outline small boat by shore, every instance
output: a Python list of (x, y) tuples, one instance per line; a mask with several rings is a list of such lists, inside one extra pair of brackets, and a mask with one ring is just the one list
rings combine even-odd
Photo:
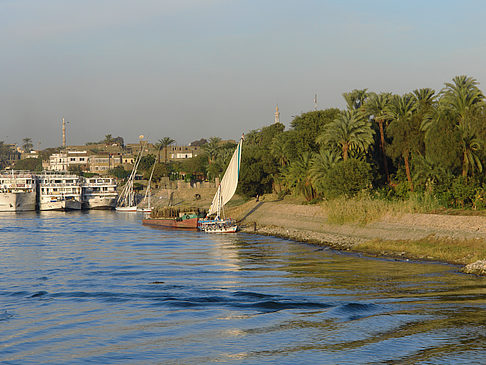
[(116, 205), (115, 210), (121, 212), (137, 212), (137, 205), (139, 201), (138, 197), (135, 192), (134, 187), (134, 182), (137, 170), (142, 157), (143, 151), (143, 146), (142, 144), (139, 154), (136, 159), (132, 170), (127, 182), (124, 186), (121, 193), (118, 198)]
[(198, 223), (200, 219), (206, 215), (205, 211), (201, 211), (197, 208), (187, 208), (183, 209), (172, 207), (165, 207), (153, 210), (150, 216), (142, 220), (142, 224), (156, 226), (164, 228), (189, 229), (198, 229)]
[[(242, 136), (235, 150), (228, 166), (215, 194), (207, 216), (205, 219), (199, 221), (198, 226), (199, 230), (209, 233), (235, 233), (238, 229), (237, 223), (233, 219), (225, 218), (224, 205), (229, 202), (235, 193), (238, 184), (240, 167), (242, 145), (244, 136)], [(209, 217), (214, 216), (214, 218)]]
[(137, 211), (147, 213), (151, 213), (153, 208), (151, 204), (151, 197), (152, 193), (151, 188), (151, 183), (156, 163), (154, 162), (151, 172), (150, 178), (149, 178), (144, 198), (142, 199), (142, 203), (146, 201), (147, 201), (147, 206), (145, 207), (139, 207), (138, 206)]
[(142, 224), (147, 225), (156, 226), (165, 228), (192, 229), (196, 230), (198, 227), (198, 222), (199, 218), (197, 217), (183, 218), (148, 218), (142, 220)]

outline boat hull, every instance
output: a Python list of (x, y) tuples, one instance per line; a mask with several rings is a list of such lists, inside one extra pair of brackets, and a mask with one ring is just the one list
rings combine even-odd
[(81, 209), (81, 204), (82, 203), (77, 200), (57, 200), (59, 201), (54, 201), (40, 202), (39, 206), (39, 210), (43, 211), (54, 210), (62, 211), (79, 210)]
[(129, 206), (125, 207), (115, 207), (116, 211), (121, 212), (137, 212), (137, 206)]
[(185, 229), (197, 229), (198, 225), (198, 218), (192, 218), (181, 220), (177, 220), (174, 218), (158, 218), (156, 219), (143, 219), (141, 224), (156, 226), (164, 228)]
[(36, 195), (35, 191), (31, 192), (22, 192), (4, 193), (0, 193), (0, 212), (6, 212), (29, 211), (34, 211), (36, 207)]
[(105, 210), (115, 209), (117, 198), (115, 197), (91, 197), (86, 199), (83, 203), (83, 209)]
[(235, 233), (238, 231), (238, 227), (235, 221), (231, 219), (225, 219), (221, 220), (219, 219), (211, 220), (205, 219), (207, 220), (201, 220), (198, 225), (198, 229), (204, 232), (209, 233)]

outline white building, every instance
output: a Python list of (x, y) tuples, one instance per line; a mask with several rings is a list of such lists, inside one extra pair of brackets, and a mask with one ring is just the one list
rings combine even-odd
[(87, 165), (89, 161), (88, 152), (86, 151), (67, 151), (62, 153), (52, 154), (50, 157), (49, 166), (49, 170), (54, 171), (68, 171), (69, 166), (78, 166)]

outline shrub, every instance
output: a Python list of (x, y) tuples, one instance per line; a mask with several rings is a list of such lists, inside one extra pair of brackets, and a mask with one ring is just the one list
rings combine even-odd
[(345, 161), (339, 161), (331, 168), (324, 181), (325, 192), (325, 196), (329, 198), (344, 196), (350, 197), (354, 196), (361, 191), (370, 187), (372, 179), (370, 166), (367, 162), (355, 159), (349, 159)]

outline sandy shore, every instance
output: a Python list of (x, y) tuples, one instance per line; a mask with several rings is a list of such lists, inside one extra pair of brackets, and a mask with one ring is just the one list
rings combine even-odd
[[(324, 245), (343, 250), (355, 250), (358, 244), (377, 239), (386, 241), (403, 240), (418, 240), (430, 237), (456, 241), (461, 240), (486, 240), (486, 217), (476, 216), (461, 216), (430, 214), (403, 214), (399, 216), (389, 216), (363, 226), (356, 224), (348, 224), (340, 225), (328, 223), (326, 213), (319, 205), (302, 205), (276, 201), (251, 201), (231, 209), (230, 214), (241, 222), (242, 231), (260, 234), (277, 236), (294, 240)], [(469, 265), (472, 273), (485, 275), (486, 271), (486, 261)], [(377, 251), (377, 255), (384, 254)]]

